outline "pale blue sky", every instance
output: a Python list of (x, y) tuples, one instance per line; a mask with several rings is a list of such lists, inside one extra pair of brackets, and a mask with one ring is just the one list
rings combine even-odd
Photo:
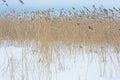
[(79, 9), (83, 6), (89, 7), (89, 9), (92, 5), (96, 5), (98, 7), (102, 5), (107, 8), (118, 7), (120, 7), (120, 0), (23, 0), (25, 4), (23, 5), (22, 6), (19, 2), (19, 0), (5, 0), (8, 2), (9, 6), (10, 7), (7, 7), (3, 5), (2, 6), (2, 2), (0, 0), (1, 4), (0, 2), (1, 6), (0, 7), (1, 10), (14, 9), (18, 11), (25, 10), (23, 9), (32, 10), (42, 9), (53, 8), (59, 9), (61, 8), (65, 8), (67, 9), (73, 7), (79, 8)]

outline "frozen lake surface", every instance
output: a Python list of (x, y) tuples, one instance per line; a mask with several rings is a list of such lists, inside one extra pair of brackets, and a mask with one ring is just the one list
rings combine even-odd
[(63, 44), (59, 45), (55, 45), (51, 47), (49, 47), (49, 49), (48, 53), (43, 53), (39, 48), (41, 47), (26, 47), (8, 46), (2, 45), (0, 48), (0, 80), (119, 80), (120, 78), (120, 56), (119, 52), (118, 55), (113, 48), (108, 47), (104, 49), (102, 49), (98, 47), (87, 47), (82, 45), (82, 47), (75, 46), (73, 45), (69, 46), (69, 47)]

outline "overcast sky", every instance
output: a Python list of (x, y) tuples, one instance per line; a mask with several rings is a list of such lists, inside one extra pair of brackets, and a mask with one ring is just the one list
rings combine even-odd
[(90, 7), (93, 5), (96, 5), (97, 7), (102, 5), (107, 8), (118, 7), (120, 7), (120, 0), (23, 0), (25, 4), (23, 5), (22, 6), (19, 2), (19, 0), (5, 0), (8, 2), (9, 6), (10, 7), (5, 7), (2, 3), (1, 1), (1, 7), (0, 7), (2, 10), (6, 9), (10, 8), (8, 9), (13, 9), (14, 7), (14, 9), (19, 11), (20, 10), (28, 9), (29, 10), (45, 9), (49, 8), (53, 8), (53, 7), (57, 9), (63, 8), (67, 8), (65, 9), (73, 7), (80, 8), (83, 6)]

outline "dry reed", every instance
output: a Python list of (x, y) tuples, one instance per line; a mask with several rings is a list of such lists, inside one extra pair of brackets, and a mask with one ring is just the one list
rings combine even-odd
[[(6, 41), (10, 44), (11, 43), (17, 42), (19, 44), (24, 47), (24, 42), (27, 47), (31, 46), (30, 45), (30, 42), (34, 41), (36, 46), (37, 45), (36, 49), (32, 50), (33, 55), (35, 55), (35, 53), (44, 53), (42, 61), (40, 58), (38, 61), (44, 63), (43, 65), (48, 68), (48, 69), (50, 73), (50, 66), (52, 62), (53, 55), (50, 51), (50, 48), (51, 44), (54, 45), (54, 43), (62, 43), (65, 44), (70, 52), (69, 54), (63, 54), (66, 55), (72, 54), (75, 48), (79, 48), (82, 52), (82, 60), (84, 61), (84, 46), (87, 46), (86, 52), (94, 52), (91, 50), (95, 49), (97, 51), (93, 51), (98, 55), (102, 62), (106, 62), (106, 54), (108, 47), (113, 47), (118, 54), (120, 50), (120, 36), (119, 38), (120, 32), (120, 18), (119, 16), (120, 10), (115, 8), (111, 9), (106, 9), (101, 7), (97, 9), (94, 5), (93, 7), (93, 11), (90, 11), (88, 8), (84, 7), (83, 10), (77, 10), (73, 7), (71, 11), (66, 11), (62, 9), (60, 11), (58, 15), (54, 10), (55, 9), (51, 9), (44, 11), (40, 11), (32, 12), (30, 13), (26, 11), (22, 13), (18, 13), (13, 10), (9, 13), (4, 13), (0, 14), (0, 33), (1, 31), (0, 38), (0, 42)], [(26, 71), (22, 71), (22, 79), (24, 80), (25, 78), (28, 79), (28, 68), (27, 61), (28, 63), (26, 56), (22, 55), (22, 62), (23, 62), (22, 66), (23, 70), (25, 69)], [(60, 55), (59, 50), (61, 47), (59, 45), (55, 45), (55, 50), (57, 54), (54, 54), (58, 57), (56, 59), (58, 60), (60, 69), (64, 68), (60, 59)], [(12, 67), (12, 61), (10, 62), (11, 66), (10, 66), (13, 71), (14, 67)], [(72, 44), (74, 45), (74, 49), (70, 48), (69, 48)], [(117, 60), (119, 63), (119, 56), (118, 58), (116, 53), (116, 55)], [(91, 61), (91, 55), (90, 57), (89, 55), (88, 60), (90, 59)], [(98, 46), (100, 46), (98, 48), (94, 48)], [(14, 79), (14, 75), (13, 77), (11, 72), (11, 75)], [(26, 49), (24, 52), (27, 51)], [(40, 43), (41, 45), (38, 44)]]
[(66, 43), (67, 44), (72, 44), (70, 43), (79, 44), (83, 43), (85, 44), (92, 45), (90, 44), (103, 45), (110, 45), (116, 47), (117, 50), (119, 50), (120, 38), (119, 39), (120, 31), (120, 22), (119, 15), (118, 13), (120, 12), (119, 10), (115, 8), (107, 10), (108, 9), (102, 8), (96, 9), (94, 5), (93, 7), (93, 11), (90, 12), (86, 7), (83, 8), (86, 8), (80, 11), (73, 8), (73, 10), (69, 11), (65, 11), (62, 9), (61, 8), (60, 14), (56, 14), (53, 8), (45, 11), (41, 11), (33, 12), (30, 13), (26, 11), (23, 13), (18, 13), (13, 10), (11, 13), (7, 13), (1, 14), (0, 19), (0, 33), (1, 31), (0, 38), (0, 42), (4, 40), (13, 41), (17, 41), (21, 43), (27, 41), (36, 41), (41, 42), (47, 49), (47, 45), (50, 43), (58, 41), (58, 42), (61, 41)]

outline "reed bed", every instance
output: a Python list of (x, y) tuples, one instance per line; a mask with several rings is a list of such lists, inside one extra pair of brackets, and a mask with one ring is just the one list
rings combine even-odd
[[(67, 10), (62, 9), (58, 12), (57, 13), (53, 7), (53, 9), (38, 11), (29, 12), (25, 11), (21, 13), (18, 13), (13, 10), (8, 13), (4, 12), (0, 13), (0, 44), (7, 43), (5, 49), (8, 59), (9, 68), (10, 76), (10, 80), (16, 80), (18, 75), (20, 76), (20, 79), (25, 80), (33, 79), (38, 80), (53, 80), (52, 78), (52, 74), (51, 65), (54, 64), (54, 67), (56, 71), (56, 75), (57, 73), (65, 70), (70, 67), (69, 66), (70, 64), (67, 65), (66, 60), (67, 59), (73, 63), (77, 59), (82, 63), (86, 63), (87, 59), (89, 65), (94, 60), (96, 60), (102, 62), (96, 64), (100, 66), (100, 75), (103, 75), (108, 72), (106, 70), (108, 65), (110, 69), (113, 67), (117, 70), (120, 70), (119, 64), (120, 62), (119, 52), (120, 50), (120, 10), (119, 8), (107, 9), (103, 7), (97, 8), (93, 5), (93, 9), (91, 10), (85, 7), (84, 6), (82, 10), (78, 10), (73, 7), (71, 10)], [(8, 45), (14, 45), (18, 47), (18, 44), (22, 49), (20, 63), (16, 62), (16, 60), (14, 60), (14, 57), (10, 57), (9, 55), (11, 51), (6, 52), (8, 51), (7, 50)], [(17, 67), (22, 67), (22, 69), (20, 68), (22, 72), (18, 74), (15, 72)], [(113, 73), (111, 72), (110, 72), (109, 76)], [(39, 74), (43, 75), (41, 78)], [(86, 54), (89, 55), (85, 58)], [(34, 71), (30, 69), (34, 69), (36, 71)], [(30, 75), (34, 75), (31, 78)], [(100, 65), (103, 63), (105, 65)], [(54, 80), (57, 80), (57, 76), (56, 79)], [(113, 53), (112, 51), (113, 48)], [(77, 56), (80, 55), (79, 57)], [(45, 74), (47, 73), (48, 75)]]
[(9, 13), (4, 13), (4, 12), (0, 14), (0, 33), (1, 31), (0, 38), (0, 42), (4, 41), (4, 40), (12, 42), (16, 41), (22, 43), (26, 41), (28, 42), (31, 41), (41, 42), (43, 46), (47, 46), (49, 43), (62, 41), (63, 42), (69, 45), (70, 44), (72, 43), (77, 44), (81, 44), (81, 43), (89, 45), (94, 45), (92, 44), (99, 45), (110, 45), (116, 47), (117, 50), (119, 50), (120, 40), (120, 36), (119, 38), (120, 32), (120, 9), (112, 8), (114, 9), (106, 9), (102, 7), (97, 9), (93, 4), (93, 9), (91, 12), (88, 8), (84, 7), (83, 6), (83, 10), (77, 10), (74, 8), (72, 8), (72, 10), (65, 11), (64, 9), (61, 9), (57, 14), (54, 9), (55, 8), (43, 11), (29, 12), (25, 11), (22, 13), (18, 13), (13, 10)]

